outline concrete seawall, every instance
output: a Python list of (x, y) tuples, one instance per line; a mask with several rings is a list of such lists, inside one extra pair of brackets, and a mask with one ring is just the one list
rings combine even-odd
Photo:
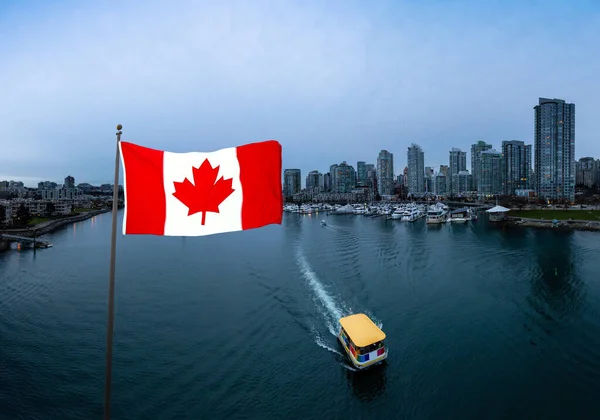
[(540, 228), (550, 228), (566, 230), (577, 230), (600, 231), (600, 222), (585, 220), (559, 220), (557, 226), (554, 225), (552, 220), (544, 219), (534, 219), (515, 217), (508, 217), (506, 221), (507, 224), (516, 226)]
[[(0, 233), (3, 233), (27, 237), (40, 236), (51, 232), (67, 224), (74, 223), (88, 219), (97, 215), (111, 211), (111, 209), (101, 209), (83, 213), (79, 215), (67, 217), (46, 222), (40, 224), (29, 228), (30, 229), (13, 229), (2, 231)], [(0, 243), (0, 249), (3, 247)]]

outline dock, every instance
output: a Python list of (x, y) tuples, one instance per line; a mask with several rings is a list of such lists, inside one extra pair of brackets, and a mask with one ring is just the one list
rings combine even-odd
[(0, 234), (0, 242), (6, 242), (8, 243), (15, 242), (23, 244), (31, 244), (35, 248), (47, 248), (52, 247), (52, 243), (48, 241), (35, 238), (15, 235), (5, 234)]

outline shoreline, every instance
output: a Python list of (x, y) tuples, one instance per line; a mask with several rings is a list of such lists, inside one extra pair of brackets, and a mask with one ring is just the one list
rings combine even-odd
[[(112, 211), (112, 208), (103, 208), (105, 209), (94, 210), (87, 212), (82, 212), (81, 214), (62, 218), (41, 223), (37, 225), (28, 228), (6, 229), (0, 230), (0, 234), (7, 234), (28, 237), (38, 237), (54, 231), (61, 227), (70, 223), (74, 223), (85, 220), (100, 214)], [(0, 249), (2, 249), (1, 245)]]
[(587, 220), (558, 220), (558, 224), (554, 225), (553, 220), (543, 219), (538, 219), (519, 217), (507, 217), (505, 221), (497, 222), (490, 222), (493, 223), (502, 224), (510, 226), (534, 228), (565, 230), (600, 231), (600, 222)]

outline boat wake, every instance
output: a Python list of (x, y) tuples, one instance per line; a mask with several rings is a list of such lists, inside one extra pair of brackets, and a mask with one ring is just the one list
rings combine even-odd
[(321, 314), (324, 318), (325, 323), (330, 333), (337, 338), (338, 330), (333, 326), (337, 325), (338, 320), (344, 316), (344, 312), (350, 312), (348, 311), (343, 311), (330, 294), (328, 293), (316, 274), (312, 269), (302, 252), (298, 250), (297, 255), (297, 259), (302, 275), (306, 280), (314, 296), (315, 302), (319, 308)]
[[(336, 349), (338, 330), (337, 326), (340, 318), (355, 313), (350, 306), (342, 302), (337, 301), (328, 291), (310, 265), (302, 251), (298, 248), (296, 257), (300, 270), (310, 289), (313, 295), (313, 299), (324, 321), (326, 327), (329, 332), (334, 338), (331, 343), (321, 335), (313, 325), (312, 328), (316, 344), (321, 347), (341, 357), (345, 360), (345, 355)], [(379, 328), (383, 327), (383, 323), (376, 318), (369, 311), (364, 311), (375, 323)], [(345, 363), (340, 362), (346, 369), (355, 370), (354, 368)]]

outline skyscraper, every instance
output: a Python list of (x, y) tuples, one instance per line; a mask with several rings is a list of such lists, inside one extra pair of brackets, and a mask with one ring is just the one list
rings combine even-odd
[(335, 192), (342, 193), (349, 193), (355, 188), (356, 184), (356, 173), (353, 167), (350, 165), (348, 165), (345, 161), (340, 164), (336, 165), (335, 174)]
[(285, 197), (291, 197), (295, 194), (301, 191), (301, 169), (285, 169), (284, 172), (284, 179), (283, 192)]
[(576, 164), (576, 185), (583, 185), (587, 187), (592, 187), (595, 182), (595, 176), (594, 172), (596, 164), (594, 158), (590, 157), (581, 157)]
[(316, 170), (312, 170), (307, 176), (306, 181), (306, 189), (310, 192), (314, 193), (322, 191), (324, 185), (323, 174), (319, 173), (320, 172)]
[(328, 173), (324, 174), (323, 178), (324, 182), (324, 191), (331, 191), (332, 187), (331, 182), (331, 175), (328, 171)]
[(331, 191), (333, 192), (337, 192), (337, 188), (336, 173), (338, 165), (336, 164), (330, 166), (330, 179)]
[(538, 195), (542, 198), (554, 200), (563, 199), (574, 201), (575, 191), (575, 105), (560, 99), (539, 98), (539, 104), (534, 107), (535, 123), (534, 127), (535, 141), (535, 175)]
[(471, 146), (471, 173), (473, 176), (473, 184), (474, 189), (479, 190), (478, 181), (479, 183), (480, 173), (479, 175), (481, 161), (480, 154), (483, 151), (492, 149), (492, 145), (488, 144), (484, 141), (479, 141)]
[(502, 153), (492, 149), (480, 151), (479, 178), (478, 184), (479, 186), (478, 193), (480, 196), (493, 195), (499, 195), (503, 193), (503, 160)]
[(449, 169), (448, 178), (449, 186), (448, 190), (455, 194), (455, 191), (458, 191), (456, 187), (455, 189), (452, 184), (454, 182), (455, 176), (462, 172), (467, 170), (466, 165), (466, 152), (464, 152), (458, 148), (452, 148), (450, 152), (449, 159)]
[(504, 194), (509, 195), (514, 195), (516, 190), (521, 189), (530, 189), (532, 186), (530, 170), (531, 168), (532, 150), (531, 145), (527, 145), (522, 141), (512, 140), (512, 141), (502, 141), (503, 167), (504, 189)]
[(424, 166), (424, 153), (421, 148), (421, 147), (413, 143), (407, 150), (408, 174), (408, 193), (415, 194), (422, 193), (425, 191)]
[(366, 162), (362, 161), (358, 161), (357, 164), (357, 185), (361, 186), (365, 186), (366, 185), (367, 177), (367, 171)]
[(387, 195), (391, 195), (394, 193), (393, 170), (393, 154), (385, 150), (381, 150), (378, 156), (377, 161), (377, 171), (376, 169), (377, 179), (378, 191), (381, 196)]

